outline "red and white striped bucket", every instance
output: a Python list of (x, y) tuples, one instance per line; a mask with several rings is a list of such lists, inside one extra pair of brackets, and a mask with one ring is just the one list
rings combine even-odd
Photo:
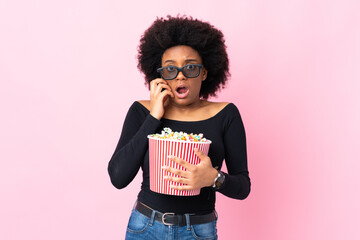
[(182, 170), (186, 170), (186, 169), (168, 158), (168, 156), (174, 156), (183, 159), (192, 164), (197, 165), (201, 161), (194, 152), (194, 148), (198, 149), (207, 155), (211, 143), (210, 139), (205, 142), (195, 142), (175, 140), (163, 139), (158, 139), (148, 135), (149, 143), (149, 158), (150, 180), (150, 190), (158, 193), (171, 195), (186, 196), (192, 196), (200, 194), (200, 189), (190, 190), (177, 190), (170, 188), (170, 185), (183, 186), (184, 184), (168, 181), (163, 179), (163, 176), (168, 175), (175, 177), (180, 177), (172, 173), (167, 172), (160, 167), (164, 166), (171, 166), (169, 167)]

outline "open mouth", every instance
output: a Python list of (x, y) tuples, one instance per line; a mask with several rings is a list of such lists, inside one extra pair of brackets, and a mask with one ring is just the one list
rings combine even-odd
[(176, 96), (179, 98), (185, 98), (187, 97), (189, 93), (189, 89), (185, 86), (181, 85), (177, 87), (176, 88), (175, 93), (176, 91)]

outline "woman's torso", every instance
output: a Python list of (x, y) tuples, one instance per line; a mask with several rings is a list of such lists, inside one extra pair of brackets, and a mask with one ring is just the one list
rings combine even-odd
[[(164, 127), (168, 127), (175, 131), (181, 131), (189, 133), (203, 133), (206, 138), (212, 141), (208, 155), (210, 158), (214, 167), (218, 166), (220, 169), (225, 155), (225, 149), (223, 136), (229, 121), (230, 121), (228, 113), (234, 105), (226, 103), (214, 103), (208, 102), (209, 104), (205, 105), (192, 114), (177, 115), (177, 113), (166, 114), (161, 120), (160, 132)], [(155, 209), (161, 212), (174, 212), (179, 214), (188, 213), (209, 213), (215, 209), (215, 193), (212, 188), (206, 187), (201, 189), (200, 195), (187, 197), (181, 196), (175, 196), (159, 194), (151, 191), (149, 187), (149, 155), (148, 150), (145, 154), (142, 167), (143, 173), (143, 180), (140, 192), (138, 196), (138, 200)], [(139, 107), (143, 113), (144, 117), (149, 114), (149, 101), (139, 101)]]

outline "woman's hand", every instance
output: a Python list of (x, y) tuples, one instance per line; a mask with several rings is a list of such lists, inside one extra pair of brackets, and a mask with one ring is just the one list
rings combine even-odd
[(150, 113), (151, 115), (159, 120), (162, 118), (165, 112), (165, 108), (168, 103), (168, 100), (167, 102), (169, 96), (173, 98), (174, 96), (169, 85), (168, 85), (166, 81), (161, 78), (156, 78), (150, 82)]
[(187, 171), (178, 170), (167, 166), (163, 166), (163, 169), (168, 172), (173, 173), (181, 177), (164, 176), (164, 178), (170, 181), (185, 184), (187, 185), (182, 186), (176, 186), (172, 185), (171, 188), (178, 190), (190, 190), (199, 189), (205, 187), (212, 186), (217, 175), (218, 171), (214, 168), (212, 166), (210, 158), (202, 152), (196, 149), (195, 148), (195, 153), (200, 159), (200, 164), (196, 165), (191, 164), (182, 159), (175, 157), (168, 157), (173, 161), (184, 167)]

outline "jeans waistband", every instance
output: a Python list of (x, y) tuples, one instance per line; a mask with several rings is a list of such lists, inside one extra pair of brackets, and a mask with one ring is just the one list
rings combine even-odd
[(146, 216), (150, 218), (152, 218), (153, 217), (155, 221), (161, 222), (165, 225), (170, 225), (185, 226), (208, 223), (213, 221), (217, 219), (217, 215), (216, 211), (210, 212), (212, 213), (202, 215), (196, 214), (177, 214), (168, 212), (164, 213), (162, 213), (153, 209), (138, 201), (135, 206), (135, 209)]

